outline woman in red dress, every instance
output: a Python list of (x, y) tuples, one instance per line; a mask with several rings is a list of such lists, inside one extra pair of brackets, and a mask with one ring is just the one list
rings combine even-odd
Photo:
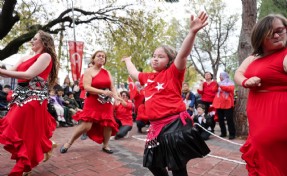
[(16, 160), (16, 163), (9, 175), (17, 176), (30, 174), (33, 167), (37, 166), (44, 158), (44, 153), (46, 153), (46, 160), (50, 157), (50, 153), (54, 144), (50, 139), (56, 127), (56, 123), (54, 119), (47, 110), (48, 89), (48, 84), (53, 85), (57, 76), (58, 64), (53, 38), (49, 34), (42, 31), (40, 31), (31, 39), (32, 49), (36, 54), (33, 56), (27, 56), (22, 58), (9, 70), (0, 69), (0, 75), (2, 76), (16, 78), (18, 79), (18, 85), (14, 91), (13, 97), (8, 114), (2, 119), (0, 119), (0, 141), (4, 146), (4, 148), (12, 154), (11, 158)]
[(154, 71), (149, 73), (139, 72), (131, 61), (131, 57), (123, 58), (129, 73), (133, 79), (140, 81), (141, 85), (145, 85), (144, 91), (145, 99), (145, 114), (150, 120), (150, 126), (147, 138), (144, 154), (143, 165), (149, 169), (155, 176), (169, 176), (166, 167), (171, 170), (174, 176), (188, 176), (186, 165), (190, 159), (206, 156), (210, 151), (208, 147), (200, 136), (197, 130), (193, 128), (192, 120), (186, 110), (186, 107), (181, 96), (182, 85), (184, 78), (187, 58), (191, 51), (197, 32), (205, 26), (207, 25), (207, 13), (201, 12), (197, 18), (191, 15), (189, 32), (187, 35), (178, 54), (173, 48), (165, 45), (157, 48), (154, 52), (151, 59), (151, 65)]
[(71, 138), (61, 147), (60, 152), (62, 153), (66, 153), (76, 139), (80, 137), (83, 133), (87, 133), (87, 136), (94, 141), (100, 144), (103, 143), (102, 151), (110, 154), (114, 152), (109, 148), (108, 143), (111, 136), (116, 134), (118, 126), (113, 116), (113, 106), (110, 101), (112, 97), (116, 99), (119, 99), (115, 88), (113, 84), (112, 77), (110, 73), (106, 69), (102, 68), (106, 61), (106, 53), (103, 51), (98, 51), (93, 54), (91, 59), (94, 64), (93, 67), (87, 69), (84, 74), (83, 83), (84, 87), (88, 94), (85, 100), (83, 110), (76, 113), (73, 117), (77, 121), (81, 120), (82, 121), (76, 128)]
[(249, 89), (247, 108), (247, 114), (249, 125), (249, 134), (245, 144), (241, 147), (242, 157), (246, 162), (246, 166), (250, 176), (287, 176), (286, 160), (287, 156), (287, 119), (285, 107), (287, 106), (287, 30), (287, 19), (280, 15), (268, 15), (257, 22), (253, 29), (251, 36), (251, 42), (253, 49), (252, 55), (245, 59), (235, 73), (235, 80), (237, 84)]

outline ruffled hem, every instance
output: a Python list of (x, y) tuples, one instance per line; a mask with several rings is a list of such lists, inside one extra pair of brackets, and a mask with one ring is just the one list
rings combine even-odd
[(16, 163), (12, 169), (9, 175), (10, 176), (21, 176), (23, 172), (27, 172), (31, 171), (33, 167), (37, 166), (43, 159), (44, 157), (44, 153), (46, 153), (51, 150), (52, 146), (52, 142), (46, 139), (50, 139), (52, 136), (53, 132), (56, 128), (56, 123), (52, 116), (49, 116), (50, 121), (46, 125), (48, 128), (45, 135), (46, 136), (39, 140), (41, 140), (41, 149), (36, 150), (38, 151), (32, 151), (38, 153), (34, 157), (32, 162), (29, 158), (28, 151), (30, 151), (25, 142), (19, 135), (17, 131), (17, 130), (14, 129), (13, 125), (10, 125), (8, 120), (7, 117), (0, 119), (0, 143), (4, 145), (4, 149), (11, 153), (11, 159), (16, 160)]
[(84, 110), (84, 111), (77, 112), (73, 117), (73, 119), (79, 121), (79, 120), (87, 122), (93, 122), (92, 128), (87, 132), (87, 136), (92, 140), (100, 144), (103, 143), (104, 138), (103, 133), (104, 127), (110, 127), (112, 130), (112, 136), (115, 136), (118, 131), (118, 125), (114, 119), (113, 115), (111, 115), (111, 113), (104, 112), (100, 113), (95, 111)]
[(246, 164), (246, 168), (248, 171), (249, 176), (286, 176), (287, 173), (282, 173), (285, 171), (280, 171), (276, 165), (277, 164), (272, 163), (265, 158), (263, 154), (260, 154), (258, 149), (252, 145), (251, 139), (249, 138), (248, 138), (245, 143), (240, 149), (240, 150), (242, 153), (242, 159), (245, 160)]
[(114, 118), (112, 112), (107, 111), (101, 112), (90, 110), (82, 110), (84, 111), (79, 111), (75, 114), (74, 114), (72, 118), (77, 121), (81, 121), (80, 120), (88, 122), (94, 122), (101, 121), (109, 119), (113, 119)]
[(187, 124), (184, 126), (179, 118), (164, 127), (158, 136), (157, 141), (153, 141), (158, 145), (156, 147), (146, 146), (144, 153), (143, 166), (146, 167), (159, 167), (161, 168), (168, 167), (169, 170), (177, 170), (186, 166), (187, 162), (191, 159), (196, 158), (201, 158), (208, 154), (210, 150), (206, 144), (200, 136), (196, 129), (192, 127), (192, 121), (189, 119), (186, 120)]

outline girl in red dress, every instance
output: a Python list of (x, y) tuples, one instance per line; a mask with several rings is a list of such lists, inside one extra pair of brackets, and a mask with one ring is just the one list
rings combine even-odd
[(47, 110), (47, 101), (49, 97), (48, 92), (48, 84), (53, 85), (57, 76), (58, 64), (53, 38), (49, 34), (42, 31), (40, 31), (31, 39), (32, 49), (36, 54), (33, 56), (27, 56), (22, 58), (9, 70), (0, 69), (0, 75), (19, 79), (18, 80), (18, 85), (14, 91), (13, 97), (8, 114), (2, 119), (0, 119), (0, 141), (4, 146), (4, 148), (12, 154), (11, 158), (16, 160), (16, 163), (9, 175), (17, 176), (24, 175), (30, 175), (32, 168), (38, 165), (45, 158), (45, 160), (49, 159), (53, 145), (53, 143), (50, 139), (56, 127), (56, 123), (54, 119)]
[(287, 23), (287, 19), (280, 15), (275, 15), (271, 14), (258, 21), (254, 27), (251, 36), (251, 42), (253, 49), (252, 55), (245, 59), (235, 73), (235, 82), (245, 88), (249, 88), (249, 92), (247, 106), (247, 114), (249, 125), (249, 132), (247, 140), (241, 149), (242, 157), (247, 163), (246, 167), (250, 176), (287, 176), (286, 160), (287, 156), (287, 119), (285, 107), (287, 106)]
[(83, 110), (76, 113), (73, 117), (77, 121), (81, 120), (82, 122), (76, 127), (74, 132), (71, 138), (61, 147), (60, 152), (62, 153), (66, 153), (76, 139), (80, 137), (83, 133), (87, 133), (87, 136), (91, 139), (100, 144), (103, 143), (102, 151), (110, 154), (114, 152), (109, 148), (108, 142), (111, 136), (116, 134), (118, 127), (113, 116), (113, 106), (110, 101), (111, 97), (118, 99), (117, 93), (113, 83), (111, 75), (106, 69), (102, 68), (106, 61), (106, 53), (103, 51), (98, 51), (93, 54), (91, 59), (94, 64), (93, 67), (87, 69), (84, 74), (83, 83), (84, 87), (88, 94), (85, 100)]
[(186, 110), (186, 106), (182, 100), (181, 93), (187, 59), (191, 51), (197, 32), (205, 26), (207, 25), (207, 15), (205, 12), (201, 12), (197, 18), (191, 16), (189, 32), (182, 44), (180, 52), (177, 54), (175, 50), (168, 46), (161, 46), (154, 51), (151, 61), (151, 65), (154, 71), (150, 73), (145, 73), (139, 72), (131, 61), (131, 57), (127, 57), (122, 59), (126, 64), (129, 73), (133, 79), (140, 81), (141, 85), (145, 85), (144, 91), (145, 99), (145, 114), (150, 120), (150, 126), (145, 149), (143, 163), (144, 167), (148, 167), (151, 172), (157, 176), (169, 176), (166, 167), (175, 175), (187, 176), (187, 172), (186, 165), (189, 160), (193, 158), (202, 157), (209, 153), (209, 149), (199, 134), (193, 127), (192, 120)]

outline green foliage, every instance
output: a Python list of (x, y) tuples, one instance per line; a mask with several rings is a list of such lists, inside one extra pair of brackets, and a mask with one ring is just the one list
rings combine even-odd
[(230, 67), (234, 64), (229, 59), (236, 51), (235, 43), (233, 42), (237, 40), (237, 36), (233, 34), (236, 32), (236, 24), (239, 18), (239, 15), (234, 13), (233, 14), (229, 14), (225, 12), (226, 8), (226, 4), (221, 0), (192, 0), (192, 3), (196, 12), (199, 12), (204, 6), (204, 10), (208, 13), (209, 18), (208, 21), (208, 25), (199, 32), (197, 38), (194, 48), (191, 54), (192, 56), (190, 60), (192, 66), (194, 66), (198, 73), (204, 77), (204, 71), (211, 71), (216, 77), (218, 72), (219, 68), (226, 67), (224, 68)]
[(287, 1), (285, 0), (261, 0), (261, 2), (259, 10), (259, 19), (271, 13), (279, 13), (287, 17), (287, 10), (286, 12), (287, 6)]
[(124, 56), (132, 56), (132, 60), (138, 70), (147, 71), (152, 71), (149, 65), (149, 60), (152, 55), (153, 51), (159, 46), (163, 44), (172, 45), (170, 46), (176, 47), (177, 30), (176, 29), (178, 25), (177, 21), (174, 20), (169, 24), (165, 21), (157, 16), (158, 11), (156, 12), (151, 12), (147, 14), (142, 11), (130, 11), (129, 14), (131, 20), (127, 27), (117, 28), (112, 31), (106, 31), (104, 35), (106, 39), (106, 44), (109, 55), (109, 60), (106, 66), (107, 69), (111, 71), (115, 78), (117, 83), (122, 82), (126, 82), (128, 75), (125, 65), (121, 60)]
[[(20, 21), (14, 25), (12, 29), (7, 36), (0, 41), (0, 46), (4, 46), (12, 40), (20, 36), (30, 30), (32, 25), (40, 24), (39, 16), (35, 15), (42, 10), (43, 10), (43, 8), (33, 1), (26, 1), (24, 0), (20, 2), (22, 3), (17, 3), (16, 8), (20, 16)], [(28, 48), (25, 45), (20, 48), (20, 52)]]

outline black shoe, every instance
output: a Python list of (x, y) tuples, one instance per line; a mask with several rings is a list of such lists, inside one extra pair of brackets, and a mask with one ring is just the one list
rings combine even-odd
[(143, 129), (138, 129), (138, 133), (143, 133), (142, 130)]
[(222, 134), (221, 133), (220, 137), (226, 137), (226, 135)]
[(60, 122), (59, 126), (60, 124), (60, 127), (69, 127), (69, 125), (68, 124), (64, 122)]
[(113, 151), (110, 149), (102, 148), (103, 151), (109, 154), (113, 154)]
[(230, 140), (235, 139), (235, 136), (232, 135), (230, 136), (229, 137)]
[(69, 127), (73, 127), (75, 125), (71, 122), (67, 122), (67, 124)]
[[(65, 148), (64, 145), (66, 144), (62, 145), (62, 147), (60, 149), (60, 153), (66, 153), (67, 152), (69, 148)], [(70, 146), (70, 145), (69, 144), (69, 146)]]

